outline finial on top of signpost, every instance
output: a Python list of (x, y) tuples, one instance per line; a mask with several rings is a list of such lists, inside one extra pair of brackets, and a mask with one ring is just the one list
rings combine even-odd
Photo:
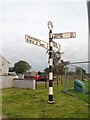
[(54, 29), (53, 24), (51, 21), (48, 21), (47, 25), (48, 25), (49, 30), (53, 31), (52, 30)]

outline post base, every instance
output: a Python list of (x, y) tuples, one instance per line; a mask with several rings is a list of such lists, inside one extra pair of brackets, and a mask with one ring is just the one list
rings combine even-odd
[(48, 101), (49, 104), (53, 104), (55, 102), (53, 101)]

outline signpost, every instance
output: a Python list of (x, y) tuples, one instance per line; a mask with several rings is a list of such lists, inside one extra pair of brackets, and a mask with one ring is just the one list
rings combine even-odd
[(76, 36), (76, 32), (67, 32), (65, 33), (54, 33), (53, 35), (53, 39), (64, 39), (71, 38), (75, 38)]
[(61, 47), (59, 43), (54, 42), (56, 41), (51, 41), (53, 42), (53, 47), (57, 48), (59, 51)]
[[(26, 34), (25, 37), (25, 41), (31, 44), (37, 45), (38, 46), (46, 48), (44, 49), (49, 49), (49, 44), (48, 43), (44, 41), (31, 36)], [(60, 50), (60, 44), (55, 42), (54, 40), (53, 42), (53, 47), (58, 48), (56, 49)]]
[(31, 44), (38, 45), (36, 46), (45, 47), (43, 48), (48, 49), (48, 43), (42, 40), (40, 40), (36, 38), (26, 34), (25, 37), (25, 41)]
[(49, 98), (48, 103), (52, 104), (53, 102), (53, 47), (58, 48), (56, 49), (60, 50), (60, 46), (61, 47), (59, 43), (57, 43), (54, 41), (52, 40), (55, 39), (62, 39), (75, 38), (76, 36), (76, 32), (72, 32), (58, 33), (52, 33), (52, 31), (54, 27), (53, 28), (53, 24), (50, 20), (48, 23), (48, 27), (50, 31), (49, 32), (49, 43), (48, 43), (44, 41), (31, 36), (26, 34), (25, 37), (25, 41), (31, 44), (32, 44), (42, 47), (46, 49), (49, 49)]
[(53, 45), (58, 48), (57, 46), (57, 42), (56, 44), (53, 40), (52, 42), (52, 39), (62, 39), (71, 38), (75, 38), (76, 36), (76, 32), (72, 32), (60, 33), (52, 33), (53, 28), (53, 24), (50, 20), (48, 23), (48, 27), (50, 31), (49, 32), (49, 101), (47, 102), (52, 103), (53, 103), (53, 60), (52, 55), (53, 49)]

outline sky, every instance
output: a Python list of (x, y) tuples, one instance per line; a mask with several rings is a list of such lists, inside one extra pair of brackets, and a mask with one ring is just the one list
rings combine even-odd
[[(54, 28), (53, 33), (74, 32), (76, 32), (76, 38), (64, 39), (55, 39), (53, 40), (61, 45), (61, 52), (65, 52), (62, 55), (62, 59), (67, 60), (71, 62), (82, 61), (87, 61), (88, 59), (88, 20), (87, 9), (86, 0), (35, 0), (0, 0), (0, 54), (4, 57), (10, 62), (10, 66), (14, 67), (14, 63), (18, 62), (20, 60), (24, 60), (28, 62), (31, 66), (32, 70), (39, 71), (43, 71), (47, 66), (48, 68), (48, 56), (46, 53), (46, 49), (33, 45), (30, 44), (25, 42), (25, 34), (27, 34), (47, 42), (49, 41), (49, 30), (47, 26), (47, 21), (52, 21)], [(79, 64), (81, 65), (76, 65), (82, 67), (87, 70), (88, 70), (88, 68), (87, 64)]]

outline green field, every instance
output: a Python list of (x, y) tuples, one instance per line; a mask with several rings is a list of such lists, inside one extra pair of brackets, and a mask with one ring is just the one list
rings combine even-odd
[[(53, 94), (54, 100), (54, 104), (48, 104), (48, 85), (46, 89), (45, 89), (44, 85), (40, 85), (36, 90), (24, 89), (18, 89), (14, 88), (6, 89), (2, 89), (2, 109), (3, 117), (8, 118), (88, 118), (88, 105), (87, 100), (88, 102), (88, 97), (84, 96), (86, 95), (82, 93), (82, 95), (78, 93), (79, 94), (75, 93), (78, 95), (78, 99), (62, 92), (61, 91), (63, 90), (64, 86), (61, 87), (60, 85), (57, 87), (56, 83), (53, 84), (54, 88), (54, 96)], [(82, 98), (87, 97), (84, 99)], [(84, 97), (81, 97), (82, 96)]]

